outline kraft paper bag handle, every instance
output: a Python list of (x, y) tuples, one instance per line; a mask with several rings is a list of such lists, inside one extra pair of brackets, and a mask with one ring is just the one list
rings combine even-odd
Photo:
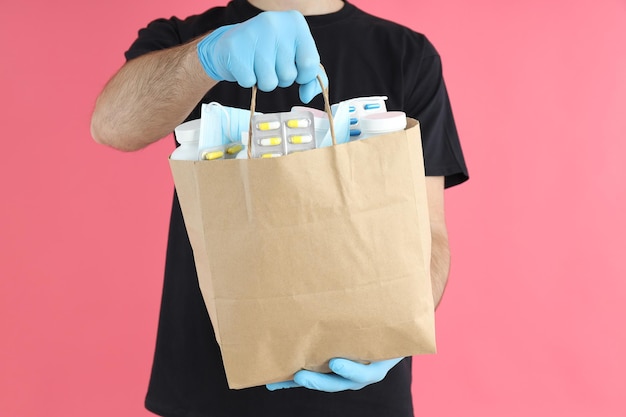
[[(329, 121), (330, 130), (333, 146), (337, 145), (334, 127), (333, 118), (329, 99), (328, 88), (324, 84), (322, 77), (318, 74), (316, 77), (322, 89), (322, 95), (324, 100), (325, 108)], [(255, 113), (256, 105), (256, 97), (258, 88), (255, 84), (252, 88), (252, 93), (250, 109), (250, 119), (248, 135), (248, 147), (247, 151), (249, 159), (252, 159), (252, 120)], [(325, 74), (325, 68), (320, 64), (323, 73)]]

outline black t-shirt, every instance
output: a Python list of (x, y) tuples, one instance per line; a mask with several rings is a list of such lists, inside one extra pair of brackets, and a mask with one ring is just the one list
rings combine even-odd
[[(146, 403), (148, 409), (163, 416), (270, 417), (369, 417), (413, 417), (411, 390), (411, 361), (408, 357), (392, 369), (384, 380), (358, 391), (327, 393), (299, 388), (270, 392), (264, 386), (238, 390), (228, 389), (219, 348), (198, 285), (192, 252), (176, 195), (174, 195), (170, 224), (162, 301), (155, 354)], [(462, 183), (468, 176), (442, 74), (440, 57), (430, 42), (422, 35), (400, 25), (369, 15), (347, 2), (341, 10), (331, 14), (306, 17), (330, 81), (330, 103), (358, 97), (387, 95), (388, 110), (401, 110), (420, 121), (426, 172), (429, 176), (445, 176), (446, 187)], [(233, 0), (225, 7), (217, 7), (182, 20), (175, 17), (155, 20), (139, 32), (138, 38), (126, 53), (128, 60), (152, 51), (180, 45), (220, 26), (244, 21), (262, 12), (244, 0)], [(287, 111), (294, 105), (300, 105), (297, 85), (268, 93), (258, 92), (257, 110), (265, 113)], [(250, 104), (250, 90), (239, 87), (236, 83), (222, 82), (209, 91), (202, 102), (217, 101), (226, 106), (248, 108)], [(323, 100), (319, 95), (309, 105), (323, 110)], [(187, 118), (200, 118), (200, 105)]]

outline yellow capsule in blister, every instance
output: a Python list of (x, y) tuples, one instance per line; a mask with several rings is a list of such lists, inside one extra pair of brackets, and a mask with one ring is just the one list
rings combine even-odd
[(243, 149), (243, 145), (239, 144), (235, 144), (237, 145), (230, 146), (226, 151), (228, 154), (232, 155), (237, 153)]
[(259, 144), (262, 146), (272, 146), (279, 145), (283, 142), (281, 137), (270, 137), (268, 138), (263, 138), (259, 140)]
[(291, 119), (286, 122), (288, 128), (305, 128), (309, 126), (310, 124), (310, 120), (308, 119)]
[(312, 136), (310, 135), (293, 135), (289, 137), (289, 143), (296, 144), (307, 144), (311, 142), (312, 140)]
[(257, 129), (261, 131), (265, 131), (278, 129), (280, 126), (280, 122), (278, 121), (269, 121), (265, 122), (261, 122), (257, 123)]
[(213, 160), (223, 158), (225, 152), (221, 151), (208, 151), (203, 153), (202, 158), (202, 159), (207, 160)]
[(278, 157), (282, 156), (282, 153), (270, 153), (272, 152), (268, 153), (261, 154), (261, 158), (271, 158)]

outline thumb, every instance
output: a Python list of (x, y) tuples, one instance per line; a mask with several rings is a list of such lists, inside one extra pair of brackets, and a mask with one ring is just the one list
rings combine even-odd
[[(303, 103), (308, 103), (315, 97), (322, 92), (322, 88), (318, 79), (316, 78), (307, 83), (301, 84), (299, 88), (299, 92), (300, 98)], [(320, 68), (318, 74), (322, 79), (325, 88), (328, 88), (328, 78), (325, 72)]]

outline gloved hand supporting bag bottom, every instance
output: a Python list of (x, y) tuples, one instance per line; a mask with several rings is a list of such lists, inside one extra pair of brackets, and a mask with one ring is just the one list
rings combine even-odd
[(334, 358), (329, 361), (329, 368), (332, 373), (322, 373), (305, 370), (299, 371), (294, 375), (294, 380), (282, 382), (267, 385), (267, 388), (272, 391), (280, 389), (302, 387), (310, 389), (328, 392), (337, 392), (349, 390), (359, 390), (371, 384), (379, 382), (384, 379), (390, 369), (403, 359), (399, 358), (364, 364), (340, 358)]

